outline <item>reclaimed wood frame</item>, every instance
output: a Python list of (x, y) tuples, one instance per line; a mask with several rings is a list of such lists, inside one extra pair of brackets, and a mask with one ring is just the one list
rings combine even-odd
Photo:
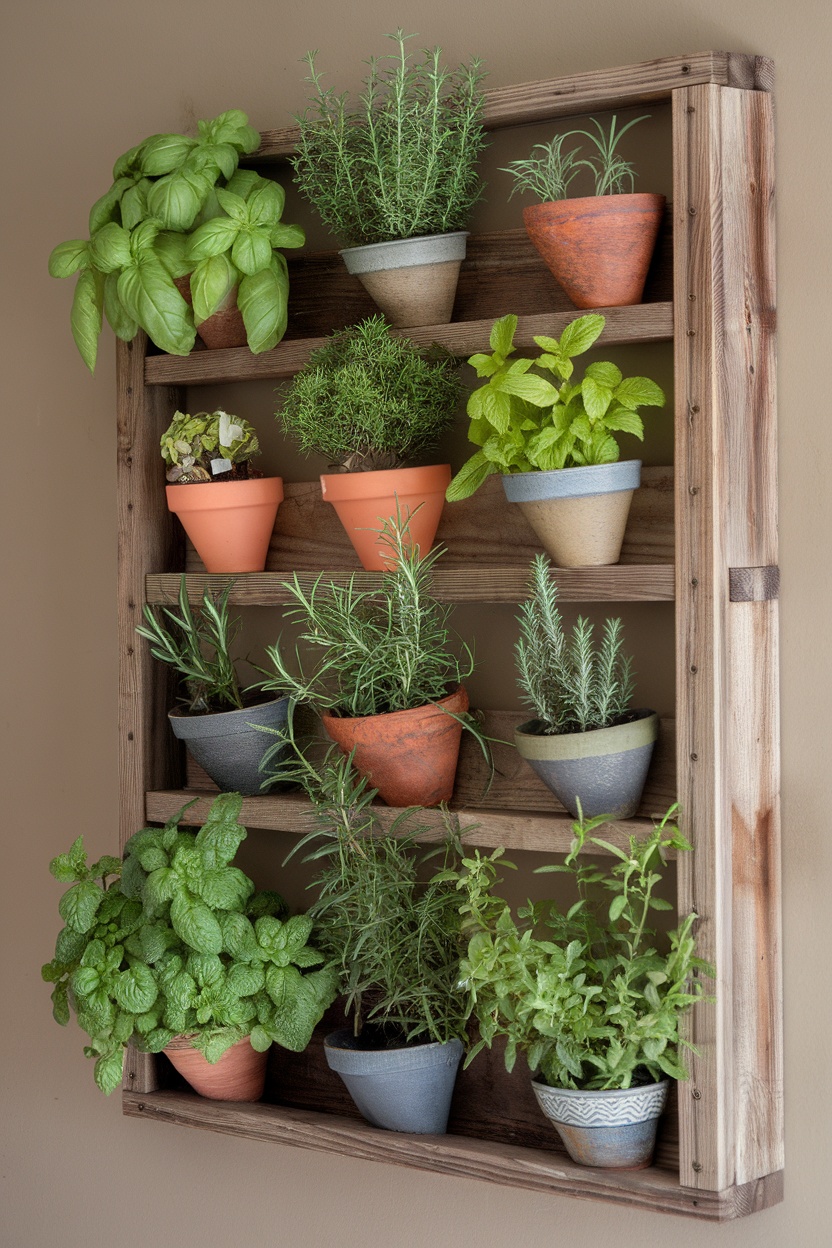
[[(555, 1191), (719, 1221), (744, 1215), (782, 1200), (783, 1153), (778, 712), (775, 334), (772, 66), (768, 58), (707, 52), (487, 92), (486, 125), (495, 128), (656, 101), (671, 102), (673, 128), (672, 303), (659, 293), (650, 304), (609, 310), (605, 342), (675, 341), (675, 565), (635, 544), (626, 565), (563, 574), (562, 594), (571, 601), (675, 600), (677, 673), (676, 786), (694, 852), (681, 858), (679, 873), (679, 911), (697, 910), (699, 950), (718, 968), (716, 1000), (692, 1013), (687, 1035), (697, 1046), (690, 1083), (678, 1085), (679, 1159), (671, 1142), (667, 1167), (618, 1174), (575, 1166), (546, 1144), (528, 1149), (491, 1138), (396, 1136), (339, 1113), (271, 1104), (223, 1105), (163, 1087), (155, 1059), (131, 1051), (123, 1096), (125, 1114), (474, 1177), (539, 1191)], [(141, 334), (130, 344), (118, 343), (119, 712), (122, 842), (147, 820), (162, 821), (182, 803), (183, 760), (164, 723), (171, 682), (133, 635), (143, 602), (167, 600), (186, 556), (164, 501), (157, 441), (188, 384), (289, 376), (306, 361), (316, 336), (290, 339), (257, 358), (244, 349), (195, 353), (184, 359), (148, 353)], [(557, 810), (485, 809), (477, 843), (563, 851), (569, 824)], [(523, 540), (512, 560), (477, 566), (473, 558), (443, 571), (436, 590), (449, 601), (514, 601), (520, 593)], [(308, 815), (300, 798), (246, 798), (244, 822), (302, 832)], [(459, 355), (480, 348), (491, 324), (484, 313), (411, 333), (418, 340), (440, 340)], [(269, 572), (238, 580), (234, 601), (279, 604), (280, 558)], [(560, 331), (570, 311), (542, 302), (522, 311), (519, 339)], [(258, 160), (282, 160), (293, 150), (294, 130), (265, 132)], [(532, 264), (518, 231), (504, 236), (522, 263)], [(196, 598), (208, 579), (190, 563), (189, 592)], [(308, 553), (295, 565), (312, 571), (324, 558)]]

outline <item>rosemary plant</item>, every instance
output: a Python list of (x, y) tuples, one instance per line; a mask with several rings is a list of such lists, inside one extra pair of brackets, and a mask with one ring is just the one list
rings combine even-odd
[[(512, 174), (515, 181), (510, 197), (516, 193), (531, 193), (544, 203), (566, 198), (569, 187), (582, 168), (589, 170), (595, 179), (595, 195), (599, 196), (632, 191), (634, 187), (635, 173), (632, 162), (625, 161), (617, 150), (619, 142), (626, 132), (641, 121), (647, 119), (646, 115), (633, 119), (616, 131), (617, 116), (613, 114), (608, 133), (596, 118), (590, 119), (595, 131), (574, 130), (553, 138), (549, 144), (537, 144), (527, 159), (513, 162), (500, 170)], [(578, 137), (589, 139), (596, 149), (590, 156), (579, 159), (580, 146), (564, 152), (563, 146), (567, 139)], [(541, 155), (535, 156), (537, 150)]]
[(146, 603), (143, 609), (146, 624), (137, 626), (136, 632), (150, 642), (153, 657), (174, 667), (182, 677), (187, 696), (186, 700), (188, 714), (207, 713), (243, 707), (243, 699), (230, 650), (231, 643), (239, 631), (240, 620), (229, 620), (228, 599), (232, 588), (230, 583), (215, 599), (206, 587), (201, 607), (193, 612), (188, 599), (186, 578), (182, 575), (178, 600), (179, 612), (167, 607), (162, 607), (162, 620)]
[(482, 124), (482, 63), (476, 58), (452, 71), (441, 65), (441, 48), (426, 50), (415, 60), (406, 48), (407, 37), (400, 28), (390, 36), (397, 48), (391, 55), (371, 59), (357, 111), (350, 111), (348, 97), (323, 86), (312, 51), (305, 58), (312, 95), (308, 109), (296, 119), (301, 129), (294, 165), (296, 183), (330, 229), (349, 247), (464, 229), (483, 188), (475, 166), (486, 139)]
[(520, 635), (516, 647), (518, 678), (523, 700), (534, 710), (542, 734), (563, 734), (603, 728), (619, 722), (627, 714), (633, 691), (631, 659), (622, 655), (623, 636), (621, 620), (607, 618), (600, 647), (593, 646), (593, 625), (583, 617), (579, 617), (568, 640), (557, 604), (557, 588), (550, 575), (550, 561), (540, 553), (532, 562), (528, 598), (521, 604)]
[(624, 193), (629, 186), (629, 192), (633, 191), (635, 175), (632, 163), (624, 160), (616, 150), (620, 140), (626, 132), (641, 121), (647, 119), (646, 115), (633, 119), (616, 132), (617, 117), (613, 114), (608, 135), (597, 118), (590, 119), (596, 131), (579, 131), (573, 132), (587, 138), (595, 145), (596, 153), (580, 163), (591, 170), (595, 177), (595, 195)]
[(319, 453), (346, 471), (394, 469), (432, 448), (452, 422), (461, 392), (456, 361), (438, 347), (423, 351), (406, 338), (392, 337), (383, 316), (377, 315), (332, 335), (325, 345), (313, 352), (308, 363), (295, 377), (285, 393), (279, 417), (287, 433), (296, 439), (303, 454)]

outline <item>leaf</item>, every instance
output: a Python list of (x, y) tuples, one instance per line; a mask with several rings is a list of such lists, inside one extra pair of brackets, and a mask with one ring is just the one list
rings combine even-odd
[(55, 959), (62, 964), (70, 964), (76, 962), (82, 955), (87, 944), (87, 936), (69, 927), (64, 927), (58, 934), (55, 947)]
[(171, 905), (171, 923), (178, 935), (195, 951), (207, 954), (219, 954), (222, 947), (222, 933), (217, 919), (203, 902), (189, 899), (186, 895), (181, 894), (175, 897)]
[(201, 854), (206, 868), (227, 866), (234, 857), (240, 845), (246, 837), (246, 828), (237, 822), (242, 806), (242, 797), (237, 793), (223, 793), (214, 799), (204, 823), (193, 842)]
[(197, 326), (210, 317), (230, 295), (239, 280), (239, 272), (225, 253), (200, 260), (191, 274), (190, 283), (195, 321)]
[(76, 285), (70, 317), (72, 334), (77, 347), (90, 372), (94, 373), (97, 355), (97, 347), (102, 325), (103, 295), (103, 275), (90, 268), (81, 271)]
[(132, 230), (147, 216), (147, 197), (151, 184), (145, 177), (133, 186), (126, 190), (122, 198), (120, 207), (121, 213), (121, 224), (127, 230)]
[(487, 477), (497, 471), (496, 465), (487, 458), (481, 449), (468, 460), (454, 477), (448, 487), (446, 493), (446, 498), (450, 503), (470, 497), (480, 487)]
[(644, 377), (634, 377), (623, 380), (615, 390), (614, 395), (615, 399), (624, 406), (633, 410), (640, 406), (664, 406), (666, 400), (664, 393), (656, 383)]
[(517, 316), (513, 314), (507, 314), (495, 322), (492, 328), (490, 336), (490, 344), (492, 351), (505, 358), (514, 351), (513, 342), (518, 322)]
[(51, 996), (53, 1017), (59, 1025), (65, 1026), (69, 1023), (70, 1013), (68, 999), (68, 985), (64, 982), (55, 983)]
[(169, 866), (169, 856), (161, 847), (152, 845), (138, 851), (136, 855), (143, 869), (149, 873)]
[(270, 180), (261, 178), (259, 185), (251, 191), (245, 203), (247, 212), (247, 219), (251, 224), (269, 226), (276, 225), (280, 220), (285, 202), (285, 192), (279, 184)]
[(148, 194), (148, 211), (160, 224), (162, 229), (182, 231), (190, 229), (199, 210), (212, 187), (212, 181), (200, 172), (185, 169), (166, 175), (154, 183)]
[(223, 939), (223, 948), (233, 959), (248, 961), (256, 960), (261, 956), (251, 921), (244, 915), (232, 912), (224, 915), (219, 918)]
[(612, 391), (607, 387), (601, 385), (591, 377), (587, 376), (582, 383), (582, 397), (587, 414), (591, 419), (595, 420), (604, 416), (612, 400)]
[(257, 1052), (265, 1052), (271, 1047), (272, 1038), (262, 1025), (256, 1025), (252, 1030), (250, 1037), (250, 1042), (253, 1049)]
[(622, 407), (617, 406), (608, 412), (603, 418), (604, 427), (608, 430), (626, 432), (631, 434), (643, 440), (644, 425), (640, 416)]
[(538, 407), (545, 407), (552, 406), (558, 401), (558, 391), (548, 380), (531, 375), (522, 375), (506, 373), (495, 383), (503, 393), (512, 395)]
[(227, 189), (217, 188), (216, 192), (218, 201), (231, 220), (238, 225), (247, 227), (251, 222), (247, 201)]
[(613, 390), (620, 384), (622, 377), (621, 371), (613, 364), (609, 362), (597, 362), (588, 365), (585, 371), (585, 376), (590, 377), (601, 385)]
[(51, 253), (48, 262), (48, 271), (53, 278), (67, 278), (89, 264), (89, 243), (84, 240), (70, 240), (56, 246)]
[[(491, 384), (483, 389), (482, 396), (482, 415), (499, 434), (507, 433), (511, 421), (512, 409), (509, 395), (502, 393)], [(518, 380), (526, 380), (522, 378)]]
[(97, 992), (101, 983), (101, 976), (96, 968), (89, 966), (80, 966), (71, 976), (71, 985), (73, 993), (80, 998), (89, 996)]
[(49, 870), (55, 879), (61, 882), (70, 882), (86, 875), (85, 867), (86, 857), (83, 847), (83, 837), (78, 837), (68, 853), (58, 855), (50, 861)]
[(107, 192), (94, 203), (90, 211), (88, 225), (89, 231), (91, 235), (109, 222), (116, 220), (121, 201), (124, 195), (134, 184), (134, 176), (125, 176), (117, 178)]
[(97, 912), (104, 895), (100, 886), (92, 881), (83, 881), (76, 884), (63, 895), (59, 903), (59, 912), (68, 927), (79, 933), (88, 933), (94, 924)]
[(195, 331), (191, 310), (174, 285), (171, 278), (155, 255), (146, 255), (137, 260), (119, 276), (117, 288), (118, 296), (127, 312), (147, 333), (153, 342), (164, 351), (176, 355), (188, 355), (194, 345)]
[(306, 240), (305, 232), (300, 226), (281, 223), (277, 223), (269, 229), (269, 240), (273, 248), (295, 248), (303, 246)]
[(301, 1052), (308, 1046), (313, 1031), (334, 996), (334, 977), (327, 971), (314, 972), (304, 977), (296, 968), (290, 966), (284, 968), (272, 967), (266, 972), (267, 990), (276, 1007), (273, 1019), (272, 1037), (275, 1042), (292, 1051)]
[(605, 324), (605, 319), (601, 314), (592, 313), (578, 318), (566, 327), (561, 336), (559, 342), (560, 352), (571, 358), (583, 353), (591, 347), (603, 331)]
[[(171, 867), (162, 867), (152, 872), (144, 881), (143, 893), (147, 902), (153, 910), (158, 909), (166, 903), (172, 900), (181, 885), (179, 877)], [(125, 874), (128, 864), (135, 860), (128, 858), (125, 863)]]
[(123, 1076), (124, 1050), (120, 1048), (115, 1052), (99, 1057), (95, 1063), (94, 1072), (95, 1081), (100, 1090), (109, 1095), (121, 1084)]
[(172, 278), (180, 278), (186, 276), (191, 272), (192, 264), (188, 258), (188, 248), (190, 240), (187, 235), (170, 231), (161, 231), (156, 237), (153, 244), (155, 254), (165, 269)]
[(179, 134), (160, 134), (147, 139), (142, 146), (141, 167), (144, 174), (153, 177), (158, 177), (167, 174), (180, 167), (196, 144), (198, 140)]
[(227, 193), (232, 193), (245, 201), (261, 180), (260, 175), (253, 170), (243, 169), (237, 169), (233, 176), (229, 179), (225, 189)]
[(197, 888), (198, 893), (207, 904), (214, 909), (229, 910), (242, 910), (254, 889), (253, 882), (237, 867), (222, 867), (207, 870)]
[(627, 905), (627, 896), (623, 893), (614, 898), (609, 908), (609, 918), (611, 923), (615, 923), (621, 916)]
[(258, 965), (252, 965), (236, 964), (229, 969), (227, 980), (229, 989), (238, 997), (249, 997), (260, 991), (264, 987), (265, 978), (262, 966)]
[(494, 374), (501, 366), (492, 355), (479, 353), (473, 355), (468, 359), (467, 363), (475, 369), (479, 377), (488, 377)]
[(232, 246), (231, 257), (235, 266), (245, 275), (252, 276), (268, 268), (273, 253), (268, 230), (260, 226), (242, 227)]
[(273, 253), (269, 266), (253, 276), (246, 276), (241, 280), (238, 292), (238, 305), (243, 316), (249, 349), (255, 354), (272, 349), (283, 337), (286, 332), (289, 282), (285, 259), (280, 253)]
[(141, 1014), (149, 1010), (156, 1001), (158, 990), (154, 976), (150, 968), (139, 963), (120, 974), (113, 986), (113, 996), (120, 1007), (131, 1014)]

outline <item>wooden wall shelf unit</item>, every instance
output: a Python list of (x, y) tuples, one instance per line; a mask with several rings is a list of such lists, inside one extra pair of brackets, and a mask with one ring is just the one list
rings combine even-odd
[[(772, 67), (767, 58), (706, 52), (487, 92), (486, 124), (493, 129), (663, 101), (672, 108), (673, 200), (641, 306), (610, 309), (602, 344), (673, 342), (675, 373), (675, 468), (650, 468), (636, 497), (620, 566), (555, 572), (565, 602), (675, 602), (676, 716), (665, 724), (643, 811), (611, 832), (620, 839), (677, 795), (694, 850), (678, 864), (678, 910), (698, 912), (699, 950), (718, 967), (717, 1002), (695, 1008), (687, 1032), (699, 1050), (663, 1121), (655, 1164), (642, 1172), (603, 1172), (569, 1163), (522, 1078), (503, 1075), (500, 1054), (483, 1055), (460, 1077), (447, 1137), (410, 1137), (375, 1130), (362, 1121), (323, 1058), (319, 1034), (305, 1055), (272, 1054), (266, 1104), (211, 1103), (180, 1089), (166, 1062), (131, 1052), (123, 1100), (125, 1114), (518, 1186), (717, 1220), (742, 1216), (782, 1200), (782, 1103), (777, 618)], [(245, 349), (198, 351), (183, 359), (151, 353), (142, 337), (118, 346), (121, 843), (146, 821), (161, 822), (193, 796), (193, 823), (205, 817), (212, 786), (181, 758), (164, 719), (171, 697), (169, 678), (134, 635), (143, 604), (170, 601), (185, 570), (191, 599), (227, 578), (207, 577), (167, 510), (157, 442), (188, 385), (286, 377), (301, 367), (324, 334), (371, 311), (366, 295), (330, 252), (293, 260), (289, 333), (275, 350), (255, 357)], [(520, 230), (472, 237), (451, 325), (401, 331), (422, 342), (439, 341), (461, 357), (485, 347), (493, 318), (511, 309), (520, 314), (520, 344), (539, 333), (557, 334), (574, 314)], [(535, 539), (493, 481), (469, 503), (447, 508), (439, 536), (449, 547), (434, 588), (446, 602), (511, 603), (520, 598)], [(501, 751), (496, 785), (483, 799), (474, 754), (463, 756), (455, 801), (467, 839), (484, 846), (564, 852), (569, 820), (547, 791), (529, 779), (510, 750)], [(233, 603), (280, 608), (286, 575), (345, 577), (358, 567), (350, 546), (313, 482), (287, 486), (265, 573), (234, 578)], [(295, 794), (246, 798), (242, 820), (251, 826), (300, 834), (308, 828), (308, 804)], [(293, 130), (266, 132), (256, 162), (284, 160), (292, 151)], [(497, 711), (488, 721), (508, 732), (516, 717)]]

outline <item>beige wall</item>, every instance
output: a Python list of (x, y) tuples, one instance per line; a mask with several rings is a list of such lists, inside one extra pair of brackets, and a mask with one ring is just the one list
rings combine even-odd
[[(3, 264), (2, 619), (3, 925), (3, 1091), (0, 1241), (11, 1248), (256, 1244), (418, 1247), (439, 1242), (535, 1248), (561, 1241), (579, 1248), (606, 1241), (628, 1248), (661, 1234), (691, 1247), (708, 1243), (809, 1248), (825, 1243), (832, 1212), (829, 1175), (830, 960), (827, 952), (832, 865), (828, 819), (832, 796), (828, 749), (830, 587), (827, 566), (832, 500), (827, 481), (829, 345), (821, 329), (832, 256), (828, 233), (831, 10), (825, 0), (593, 0), (571, 5), (542, 0), (382, 3), (150, 0), (129, 5), (123, 0), (31, 0), (8, 7), (1, 36)], [(175, 129), (234, 104), (261, 126), (284, 125), (301, 98), (299, 57), (313, 46), (344, 85), (355, 85), (361, 57), (381, 50), (380, 33), (401, 21), (456, 59), (480, 50), (497, 85), (712, 48), (767, 53), (778, 60), (778, 129), (782, 535), (787, 1094), (787, 1198), (784, 1206), (722, 1229), (350, 1160), (129, 1121), (94, 1089), (77, 1034), (55, 1028), (37, 968), (51, 953), (58, 889), (46, 876), (46, 861), (82, 831), (96, 853), (115, 847), (116, 749), (114, 382), (111, 342), (106, 343), (96, 380), (85, 375), (66, 324), (71, 290), (48, 279), (45, 258), (55, 242), (83, 231), (88, 204), (106, 184), (114, 155), (152, 131)]]

